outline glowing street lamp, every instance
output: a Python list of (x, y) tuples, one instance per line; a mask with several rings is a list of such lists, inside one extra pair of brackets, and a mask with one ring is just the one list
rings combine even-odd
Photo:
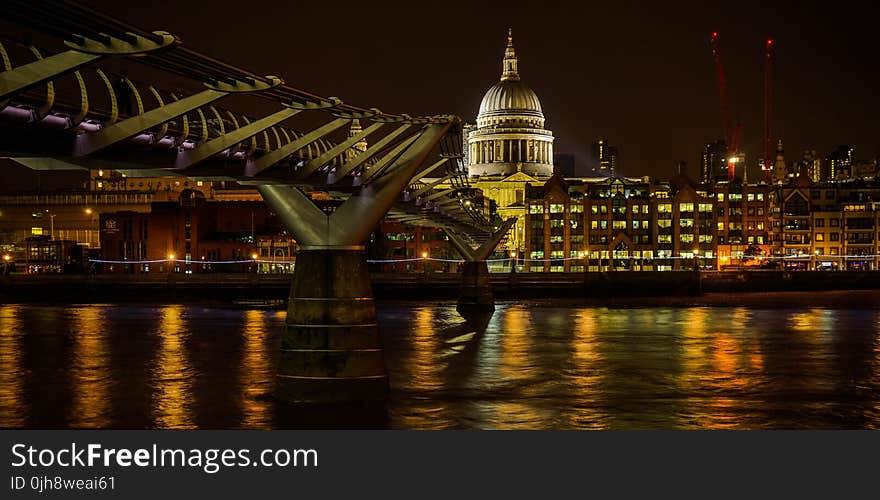
[(91, 215), (93, 212), (94, 211), (90, 208), (86, 208), (84, 211), (86, 215)]
[(172, 261), (176, 260), (175, 259), (175, 255), (173, 253), (169, 253), (167, 257), (167, 260)]

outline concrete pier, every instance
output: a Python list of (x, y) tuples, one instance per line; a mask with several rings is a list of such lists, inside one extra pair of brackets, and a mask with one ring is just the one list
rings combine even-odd
[(337, 401), (382, 399), (387, 392), (388, 384), (378, 327), (370, 276), (367, 270), (366, 253), (361, 249), (345, 250), (308, 250), (300, 253), (290, 293), (286, 330), (283, 337), (278, 368), (279, 385), (277, 394), (282, 400), (305, 401)]

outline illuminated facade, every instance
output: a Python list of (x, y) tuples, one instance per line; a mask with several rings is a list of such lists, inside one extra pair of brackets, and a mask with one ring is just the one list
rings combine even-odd
[(526, 200), (528, 210), (523, 268), (533, 272), (565, 272), (627, 270), (692, 270), (696, 263), (702, 269), (723, 269), (733, 265), (760, 265), (771, 254), (769, 186), (720, 182), (710, 186), (695, 184), (682, 174), (667, 182), (613, 178), (595, 182), (566, 181), (554, 176), (542, 187), (528, 186)]
[(503, 69), (500, 81), (491, 87), (484, 95), (478, 112), (476, 127), (469, 127), (467, 134), (469, 176), (475, 177), (493, 176), (504, 177), (520, 171), (537, 178), (546, 178), (553, 174), (553, 136), (551, 131), (544, 129), (545, 118), (538, 98), (534, 91), (521, 81), (518, 69), (518, 61), (513, 44), (512, 36), (509, 32), (503, 63)]
[(526, 186), (540, 184), (553, 174), (553, 133), (544, 128), (545, 120), (540, 102), (535, 92), (521, 81), (512, 36), (509, 31), (504, 57), (501, 79), (485, 93), (478, 112), (476, 124), (463, 127), (463, 142), (467, 144), (464, 153), (464, 160), (469, 172), (471, 186), (482, 191), (486, 199), (491, 200), (499, 217), (505, 220), (513, 216), (518, 220), (500, 251), (520, 253), (525, 250), (524, 201)]

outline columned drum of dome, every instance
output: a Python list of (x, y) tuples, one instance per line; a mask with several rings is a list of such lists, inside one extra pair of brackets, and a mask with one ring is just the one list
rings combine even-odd
[(501, 79), (485, 93), (480, 106), (476, 126), (468, 135), (469, 175), (474, 176), (504, 176), (520, 171), (539, 177), (549, 177), (553, 171), (553, 136), (551, 131), (544, 129), (544, 117), (540, 102), (535, 92), (521, 81), (518, 70), (518, 61), (513, 44), (512, 37), (509, 31)]

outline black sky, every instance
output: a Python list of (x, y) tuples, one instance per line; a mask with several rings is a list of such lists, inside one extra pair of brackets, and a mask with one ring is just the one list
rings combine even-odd
[(522, 79), (537, 92), (556, 140), (556, 152), (576, 152), (579, 163), (585, 163), (592, 140), (601, 135), (619, 147), (622, 174), (669, 176), (678, 160), (685, 159), (694, 175), (702, 143), (722, 136), (717, 85), (708, 39), (712, 30), (720, 31), (728, 82), (731, 120), (743, 122), (743, 146), (751, 164), (760, 152), (763, 129), (763, 41), (770, 35), (775, 41), (773, 137), (784, 139), (787, 159), (798, 159), (806, 147), (825, 154), (838, 144), (854, 144), (857, 158), (868, 159), (880, 155), (880, 113), (877, 24), (880, 9), (870, 4), (732, 1), (712, 4), (683, 2), (466, 2), (345, 2), (341, 1), (133, 2), (86, 0), (87, 5), (146, 29), (168, 29), (192, 48), (261, 73), (281, 75), (291, 85), (394, 113), (454, 113), (473, 123), (483, 92), (499, 79), (507, 27), (513, 27)]

